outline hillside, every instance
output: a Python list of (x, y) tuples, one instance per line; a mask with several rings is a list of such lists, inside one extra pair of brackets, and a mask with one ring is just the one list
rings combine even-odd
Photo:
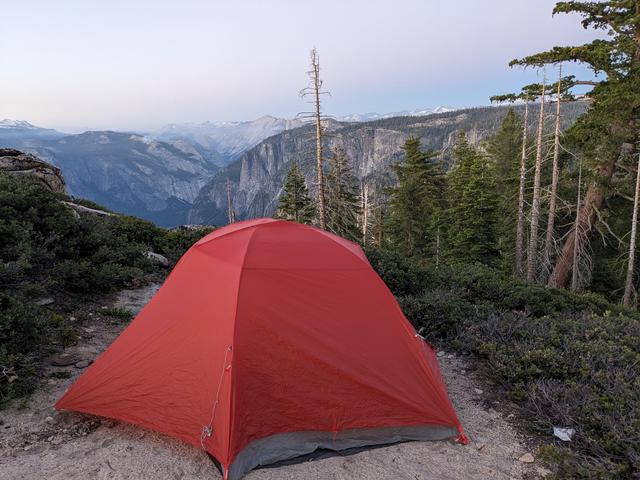
[(164, 226), (172, 226), (184, 223), (188, 211), (199, 190), (211, 177), (218, 167), (212, 163), (200, 152), (189, 143), (178, 141), (171, 143), (158, 141), (138, 134), (107, 131), (69, 135), (41, 136), (41, 129), (0, 129), (0, 146), (15, 147), (34, 154), (61, 169), (66, 179), (69, 193), (100, 203), (115, 211), (141, 217)]
[[(79, 340), (80, 329), (88, 318), (87, 308), (106, 295), (123, 288), (142, 285), (155, 278), (162, 279), (168, 266), (174, 264), (186, 249), (205, 232), (188, 230), (168, 231), (136, 218), (112, 214), (96, 204), (69, 196), (64, 190), (64, 181), (58, 169), (34, 157), (14, 150), (0, 149), (0, 259), (0, 407), (9, 400), (26, 395), (36, 387), (42, 360), (45, 356), (62, 351)], [(102, 315), (118, 318), (123, 312), (105, 311)]]
[(301, 126), (302, 122), (294, 119), (290, 120), (266, 115), (252, 121), (220, 122), (188, 123), (180, 124), (169, 124), (158, 130), (148, 134), (153, 138), (171, 143), (184, 142), (199, 150), (208, 160), (219, 166), (224, 166), (236, 159), (247, 150), (253, 147), (264, 139), (284, 131)]
[(300, 125), (300, 121), (264, 116), (256, 120), (243, 122), (208, 122), (197, 124), (171, 124), (157, 131), (144, 134), (130, 132), (92, 131), (71, 135), (33, 125), (24, 121), (0, 120), (0, 147), (17, 148), (34, 154), (59, 167), (65, 176), (70, 193), (102, 204), (115, 211), (141, 217), (164, 226), (175, 226), (186, 222), (188, 212), (197, 194), (221, 165), (225, 165), (267, 137)]
[[(409, 136), (419, 136), (424, 147), (441, 151), (445, 162), (450, 162), (450, 151), (457, 131), (465, 131), (471, 142), (477, 144), (497, 131), (509, 107), (500, 106), (460, 110), (425, 116), (398, 117), (358, 123), (329, 122), (325, 145), (326, 156), (330, 155), (331, 150), (339, 146), (344, 149), (357, 177), (379, 187), (389, 185), (393, 180), (393, 175), (389, 166), (401, 160), (402, 146)], [(312, 126), (308, 125), (295, 129), (286, 131), (265, 140), (220, 171), (200, 191), (189, 214), (189, 222), (219, 225), (227, 223), (227, 179), (231, 182), (234, 208), (238, 218), (242, 219), (273, 215), (284, 178), (294, 160), (298, 162), (304, 172), (308, 185), (314, 185), (315, 140)], [(588, 106), (583, 101), (565, 104), (563, 115), (563, 128), (569, 127)], [(534, 105), (531, 114), (533, 119), (538, 110)]]

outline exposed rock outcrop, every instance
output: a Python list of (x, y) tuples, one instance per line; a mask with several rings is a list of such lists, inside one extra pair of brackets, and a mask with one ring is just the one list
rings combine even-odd
[(15, 149), (5, 148), (0, 148), (0, 169), (8, 172), (9, 174), (17, 176), (28, 176), (34, 178), (53, 191), (59, 193), (66, 193), (66, 185), (60, 169), (40, 159), (35, 156)]
[[(457, 131), (462, 130), (466, 133), (471, 143), (478, 144), (498, 130), (509, 107), (487, 107), (449, 112), (419, 117), (399, 117), (360, 123), (329, 122), (324, 146), (327, 158), (335, 146), (340, 146), (345, 152), (357, 177), (368, 182), (371, 194), (375, 195), (375, 191), (396, 182), (393, 170), (389, 167), (402, 159), (402, 146), (410, 136), (420, 137), (423, 148), (441, 151), (441, 158), (447, 167), (451, 166), (452, 160), (451, 153)], [(315, 142), (313, 125), (288, 130), (264, 140), (214, 176), (210, 182), (204, 186), (195, 200), (189, 215), (189, 222), (221, 225), (227, 223), (227, 179), (231, 182), (234, 211), (238, 219), (244, 219), (272, 215), (276, 208), (283, 182), (292, 162), (297, 162), (304, 173), (308, 185), (313, 191), (315, 184)], [(563, 117), (564, 127), (568, 127), (587, 108), (584, 102), (566, 103)]]

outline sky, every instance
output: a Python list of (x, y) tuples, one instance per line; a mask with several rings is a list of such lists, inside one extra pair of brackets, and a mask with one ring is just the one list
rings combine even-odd
[[(169, 123), (256, 119), (265, 114), (289, 118), (308, 108), (298, 94), (306, 85), (310, 50), (315, 46), (320, 56), (322, 81), (332, 95), (325, 99), (324, 112), (337, 116), (375, 111), (381, 113), (439, 106), (459, 107), (485, 105), (492, 94), (518, 90), (523, 84), (541, 80), (541, 71), (508, 68), (509, 60), (558, 45), (581, 44), (596, 38), (594, 32), (583, 30), (576, 16), (551, 16), (554, 0), (328, 0), (320, 1), (297, 0), (0, 0), (3, 21), (0, 39), (0, 118), (18, 119), (72, 133), (89, 129), (152, 130)], [(593, 76), (582, 67), (566, 67), (581, 78)], [(549, 77), (557, 75), (554, 69), (549, 68)]]

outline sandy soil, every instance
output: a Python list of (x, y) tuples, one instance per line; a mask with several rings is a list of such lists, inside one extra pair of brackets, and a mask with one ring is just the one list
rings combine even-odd
[[(202, 451), (159, 433), (115, 421), (71, 413), (56, 413), (52, 406), (83, 369), (72, 365), (65, 367), (47, 366), (45, 385), (32, 396), (25, 408), (13, 407), (0, 412), (0, 479), (56, 480), (79, 479), (155, 479), (220, 479), (218, 471)], [(363, 451), (350, 455), (339, 455), (292, 465), (256, 470), (246, 476), (246, 480), (307, 479), (391, 479), (396, 480), (511, 479), (536, 478), (543, 472), (536, 463), (526, 464), (518, 460), (527, 450), (527, 441), (519, 435), (504, 414), (492, 409), (486, 393), (490, 387), (483, 385), (465, 360), (453, 355), (440, 353), (439, 360), (451, 397), (471, 442), (467, 447), (450, 442), (411, 442)], [(96, 320), (87, 324), (78, 345), (67, 350), (84, 360), (93, 360), (118, 334), (124, 325)], [(137, 311), (151, 298), (157, 289), (157, 284), (142, 289), (122, 292), (114, 304)], [(498, 410), (505, 410), (501, 404), (494, 404)]]

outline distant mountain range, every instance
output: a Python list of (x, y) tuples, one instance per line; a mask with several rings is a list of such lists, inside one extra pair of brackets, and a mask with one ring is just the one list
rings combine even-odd
[(410, 117), (421, 116), (450, 112), (457, 109), (451, 107), (437, 106), (439, 107), (425, 109), (407, 110), (383, 114), (373, 112), (361, 114), (352, 114), (335, 118), (339, 121), (348, 122), (365, 122), (396, 117), (401, 117), (412, 116)]
[[(142, 217), (164, 226), (172, 226), (188, 222), (218, 224), (226, 223), (226, 178), (233, 183), (233, 201), (239, 218), (273, 214), (284, 176), (293, 159), (303, 164), (310, 186), (313, 182), (309, 152), (313, 151), (313, 127), (300, 121), (264, 116), (253, 121), (239, 122), (214, 122), (171, 124), (152, 132), (92, 131), (70, 135), (52, 129), (37, 127), (25, 121), (0, 120), (0, 147), (12, 147), (34, 154), (62, 169), (70, 194), (94, 200), (113, 210)], [(360, 177), (388, 183), (392, 181), (389, 165), (400, 159), (401, 146), (409, 135), (420, 135), (425, 146), (437, 149), (450, 145), (453, 132), (462, 128), (477, 140), (497, 130), (506, 107), (458, 110), (438, 108), (380, 114), (374, 113), (350, 115), (326, 122), (332, 133), (327, 139), (327, 149), (343, 144)]]
[(302, 126), (302, 121), (295, 119), (291, 120), (278, 118), (267, 115), (253, 121), (233, 122), (215, 122), (170, 124), (154, 132), (149, 132), (149, 136), (162, 141), (173, 142), (180, 141), (189, 143), (197, 149), (203, 156), (216, 165), (223, 166), (234, 160), (245, 151), (254, 146), (264, 139), (283, 131)]
[[(464, 131), (472, 144), (477, 144), (497, 132), (510, 106), (497, 106), (458, 110), (421, 116), (405, 115), (366, 122), (342, 122), (331, 120), (327, 122), (328, 134), (325, 138), (325, 151), (328, 157), (332, 149), (338, 146), (343, 149), (357, 178), (368, 183), (372, 199), (382, 189), (393, 184), (395, 178), (390, 165), (402, 160), (402, 148), (407, 138), (413, 136), (421, 139), (423, 147), (441, 152), (441, 158), (448, 168), (452, 163), (451, 151), (458, 131)], [(189, 218), (189, 222), (219, 225), (227, 222), (227, 181), (231, 186), (233, 207), (238, 220), (272, 215), (276, 208), (284, 179), (294, 160), (300, 166), (311, 189), (315, 186), (315, 166), (313, 125), (308, 125), (267, 138), (226, 167), (219, 170), (201, 190), (194, 202)], [(563, 128), (568, 128), (587, 107), (587, 102), (574, 102), (563, 105)], [(535, 104), (531, 114), (534, 119), (539, 107)], [(516, 105), (515, 110), (523, 110), (522, 105)]]
[(35, 155), (61, 168), (71, 194), (94, 200), (113, 210), (146, 218), (164, 226), (172, 226), (185, 222), (192, 203), (200, 189), (220, 167), (226, 165), (267, 137), (303, 124), (298, 120), (288, 120), (265, 116), (253, 121), (168, 125), (156, 131), (147, 133), (103, 131), (92, 131), (71, 135), (33, 125), (25, 121), (0, 120), (0, 146), (17, 148)]

